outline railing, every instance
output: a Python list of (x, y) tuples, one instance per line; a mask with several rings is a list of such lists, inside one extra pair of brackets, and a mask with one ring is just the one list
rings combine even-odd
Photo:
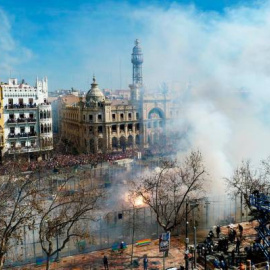
[(51, 146), (41, 146), (40, 149), (41, 151), (48, 150), (52, 150), (53, 149), (53, 145), (49, 145)]
[(32, 137), (37, 136), (37, 133), (35, 132), (31, 132), (27, 133), (26, 132), (22, 133), (14, 134), (16, 133), (10, 133), (8, 134), (8, 138), (19, 138)]
[(13, 104), (5, 105), (5, 109), (20, 109), (33, 108), (37, 108), (36, 102), (35, 104)]
[(7, 120), (7, 123), (16, 123), (16, 119), (11, 119), (11, 118)]
[(20, 153), (35, 152), (40, 151), (40, 148), (37, 146), (26, 146), (28, 147), (12, 148), (8, 149), (8, 152), (9, 154)]
[(24, 123), (35, 123), (37, 120), (34, 118), (21, 118), (13, 119), (9, 118), (7, 121), (8, 124)]

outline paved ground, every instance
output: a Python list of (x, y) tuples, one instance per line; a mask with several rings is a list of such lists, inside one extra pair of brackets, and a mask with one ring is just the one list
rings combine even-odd
[[(123, 254), (114, 254), (109, 250), (105, 250), (94, 252), (87, 254), (67, 257), (62, 259), (60, 263), (54, 263), (51, 265), (51, 269), (66, 270), (94, 270), (103, 269), (102, 259), (104, 255), (107, 255), (109, 262), (109, 269), (114, 270), (131, 269), (130, 266), (131, 256), (130, 258), (131, 250), (131, 246), (128, 247)], [(163, 260), (162, 253), (159, 252), (158, 245), (158, 241), (154, 240), (150, 245), (138, 247), (134, 247), (134, 259), (138, 259), (140, 267), (134, 269), (143, 270), (142, 262), (143, 255), (147, 255), (149, 260), (149, 270), (163, 269)], [(165, 260), (165, 268), (174, 267), (178, 267), (182, 264), (184, 264), (184, 244), (180, 242), (180, 238), (173, 238), (171, 241), (171, 246), (170, 250), (169, 255)], [(18, 268), (22, 270), (39, 269), (45, 269), (45, 266), (36, 267), (38, 266), (26, 266), (24, 267)]]
[[(51, 269), (56, 270), (95, 270), (104, 269), (102, 262), (103, 255), (106, 255), (109, 260), (109, 270), (115, 270), (130, 269), (131, 253), (131, 246), (128, 247), (123, 254), (114, 254), (109, 250), (96, 251), (91, 253), (63, 258), (59, 263), (54, 263), (51, 265)], [(134, 259), (138, 259), (139, 267), (134, 269), (143, 270), (142, 259), (144, 255), (147, 255), (149, 260), (149, 265), (148, 270), (152, 270), (163, 269), (163, 260), (162, 253), (159, 252), (158, 244), (158, 240), (153, 240), (149, 246), (134, 247)], [(185, 246), (183, 242), (183, 238), (176, 237), (171, 239), (171, 245), (169, 255), (165, 260), (165, 269), (171, 267), (179, 267), (180, 265), (184, 265), (184, 254)], [(243, 252), (244, 246), (250, 245), (253, 241), (256, 234), (254, 228), (257, 224), (256, 222), (250, 223), (247, 222), (242, 224), (244, 228), (244, 239), (241, 245), (241, 249)], [(44, 266), (28, 266), (13, 269), (19, 270), (17, 269), (24, 270), (37, 269), (44, 270)], [(222, 234), (227, 235), (229, 229), (225, 226), (221, 228)], [(234, 248), (234, 244), (232, 244), (229, 249)], [(198, 264), (197, 269), (203, 268)], [(232, 226), (237, 228), (238, 223)], [(203, 237), (206, 237), (206, 232), (204, 232)], [(202, 238), (200, 234), (198, 238)]]

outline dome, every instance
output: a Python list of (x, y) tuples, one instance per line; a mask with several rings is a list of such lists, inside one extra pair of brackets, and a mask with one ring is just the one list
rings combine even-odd
[(91, 84), (91, 88), (86, 95), (86, 100), (88, 104), (91, 103), (96, 103), (100, 102), (105, 101), (105, 97), (101, 90), (98, 87), (98, 83), (97, 85), (96, 80), (94, 76), (93, 78), (93, 83)]
[(137, 38), (135, 41), (135, 46), (133, 47), (133, 51), (132, 55), (131, 62), (136, 65), (141, 65), (143, 62), (143, 57), (142, 50), (139, 44), (139, 40)]
[(133, 54), (142, 54), (142, 50), (140, 46), (140, 42), (137, 38), (135, 41), (135, 46), (133, 48)]

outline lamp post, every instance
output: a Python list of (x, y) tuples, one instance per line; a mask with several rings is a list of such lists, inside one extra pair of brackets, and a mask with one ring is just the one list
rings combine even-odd
[(185, 269), (188, 270), (189, 266), (188, 257), (189, 252), (188, 247), (189, 240), (188, 235), (188, 207), (189, 201), (188, 203), (188, 198), (187, 196), (186, 203), (186, 213), (185, 211), (186, 221), (185, 236), (186, 236), (185, 247)]
[(192, 207), (192, 212), (193, 226), (194, 232), (193, 230), (194, 236), (193, 234), (194, 242), (194, 267), (196, 270), (196, 262), (197, 264), (196, 257), (196, 248), (197, 244), (196, 237), (196, 229), (195, 216), (194, 212), (195, 208), (199, 206), (199, 205), (196, 201), (196, 200), (192, 202), (191, 202), (190, 206)]
[(207, 268), (207, 262), (206, 258), (207, 252), (206, 248), (204, 246), (202, 247), (202, 251), (204, 258), (204, 269), (206, 270)]

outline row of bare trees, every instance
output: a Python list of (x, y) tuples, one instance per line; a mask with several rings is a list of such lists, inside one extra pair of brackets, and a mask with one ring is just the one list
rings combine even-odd
[[(94, 210), (98, 209), (100, 203), (105, 196), (104, 189), (93, 186), (79, 185), (75, 192), (69, 192), (70, 182), (74, 181), (74, 172), (67, 173), (65, 179), (54, 181), (47, 172), (38, 167), (34, 172), (22, 173), (23, 164), (19, 162), (11, 162), (6, 167), (7, 174), (0, 178), (0, 269), (2, 269), (7, 252), (17, 240), (22, 241), (24, 228), (38, 228), (39, 241), (43, 251), (47, 256), (46, 270), (50, 268), (50, 259), (61, 251), (70, 240), (74, 237), (78, 239), (88, 237), (89, 232), (80, 225), (83, 218), (94, 218)], [(159, 168), (146, 174), (131, 183), (130, 196), (134, 208), (135, 202), (139, 198), (154, 211), (159, 225), (166, 231), (171, 231), (182, 223), (185, 205), (185, 200), (189, 197), (190, 199), (199, 198), (204, 195), (204, 184), (207, 174), (204, 167), (201, 152), (192, 152), (180, 162), (176, 161), (161, 160)], [(133, 233), (133, 243), (135, 230), (135, 216), (133, 216), (131, 226)], [(61, 234), (61, 242), (56, 245), (56, 237)], [(82, 183), (81, 176), (77, 174), (77, 182)]]
[[(7, 174), (0, 177), (0, 268), (2, 270), (7, 252), (17, 240), (21, 241), (23, 236), (23, 228), (38, 228), (39, 241), (43, 251), (47, 256), (46, 270), (50, 268), (50, 259), (63, 249), (72, 238), (83, 239), (87, 238), (89, 233), (81, 224), (81, 220), (94, 218), (94, 211), (98, 209), (106, 195), (104, 189), (94, 185), (79, 185), (75, 192), (70, 192), (70, 182), (74, 180), (74, 172), (67, 173), (65, 179), (54, 181), (47, 172), (38, 167), (35, 172), (22, 173), (21, 162), (10, 162), (6, 167)], [(199, 200), (206, 195), (208, 174), (205, 168), (202, 156), (199, 151), (193, 151), (181, 160), (161, 160), (159, 167), (152, 171), (146, 172), (140, 177), (132, 181), (129, 192), (131, 205), (135, 209), (137, 200), (141, 199), (145, 205), (151, 208), (156, 215), (157, 222), (165, 232), (172, 231), (185, 222), (186, 200)], [(269, 160), (264, 160), (259, 169), (253, 169), (249, 161), (243, 162), (234, 172), (233, 176), (226, 179), (230, 193), (243, 194), (247, 204), (249, 203), (249, 194), (256, 190), (267, 192), (270, 187), (269, 181), (270, 169)], [(132, 230), (132, 245), (134, 242), (134, 236), (136, 228), (136, 211), (133, 212), (130, 226)], [(56, 245), (55, 238), (61, 234), (61, 242)], [(77, 173), (78, 183), (83, 183), (81, 176)]]
[[(101, 200), (105, 195), (104, 190), (96, 187), (79, 186), (76, 190), (71, 192), (70, 187), (70, 181), (74, 181), (72, 172), (67, 173), (65, 179), (56, 182), (52, 180), (46, 171), (41, 171), (41, 168), (33, 172), (22, 173), (23, 164), (19, 162), (12, 162), (6, 165), (7, 174), (0, 177), (0, 269), (2, 269), (4, 264), (6, 254), (16, 242), (22, 241), (24, 228), (31, 230), (35, 227), (38, 231), (40, 245), (47, 258), (46, 269), (50, 269), (50, 260), (54, 255), (62, 250), (70, 240), (74, 237), (78, 239), (87, 237), (87, 231), (80, 224), (80, 220), (84, 218), (93, 218), (93, 211), (97, 209)], [(55, 242), (56, 237), (61, 234), (61, 242), (56, 245)]]

